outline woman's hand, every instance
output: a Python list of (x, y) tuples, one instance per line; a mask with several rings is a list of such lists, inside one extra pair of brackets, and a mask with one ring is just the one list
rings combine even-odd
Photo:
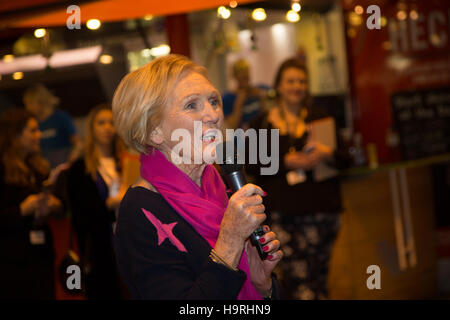
[(221, 224), (219, 235), (214, 249), (219, 256), (235, 269), (240, 260), (245, 241), (250, 235), (266, 218), (264, 205), (262, 203), (262, 196), (264, 196), (264, 191), (258, 186), (251, 184), (247, 184), (231, 196)]
[(42, 201), (44, 194), (40, 193), (41, 194), (34, 194), (30, 195), (21, 202), (20, 207), (20, 211), (22, 216), (27, 216), (35, 213), (39, 206)]
[(286, 154), (284, 158), (285, 166), (289, 169), (296, 169), (311, 170), (321, 162), (330, 158), (333, 154), (333, 150), (329, 147), (323, 144), (316, 142), (312, 143), (308, 143), (304, 149), (312, 151), (306, 152), (300, 151), (290, 152)]
[(267, 260), (261, 260), (256, 247), (251, 244), (250, 240), (247, 240), (245, 244), (245, 250), (247, 254), (247, 257), (251, 274), (251, 280), (256, 289), (260, 292), (263, 297), (269, 296), (272, 285), (272, 279), (271, 274), (275, 267), (283, 256), (283, 252), (280, 249), (280, 241), (276, 238), (276, 234), (266, 225), (264, 227), (265, 235), (260, 240), (263, 246), (263, 250), (268, 253)]
[(320, 161), (326, 160), (330, 158), (333, 154), (333, 149), (321, 143), (318, 142), (308, 143), (307, 147), (312, 148), (311, 157), (317, 158)]
[(320, 161), (320, 159), (314, 152), (308, 153), (296, 151), (294, 152), (290, 152), (285, 155), (284, 161), (286, 168), (296, 170), (296, 169), (309, 170), (313, 169)]
[(50, 214), (52, 214), (56, 213), (62, 208), (62, 204), (60, 200), (52, 194), (45, 194), (45, 192), (39, 202), (38, 208), (36, 209), (35, 214), (36, 218), (43, 219), (47, 218)]

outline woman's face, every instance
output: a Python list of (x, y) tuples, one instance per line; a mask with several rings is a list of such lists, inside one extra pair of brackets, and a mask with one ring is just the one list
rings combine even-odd
[(40, 142), (42, 134), (39, 128), (37, 120), (33, 118), (30, 118), (18, 139), (20, 145), (25, 154), (32, 154), (40, 152)]
[(100, 110), (96, 115), (94, 119), (93, 125), (93, 129), (94, 141), (98, 144), (106, 146), (111, 146), (115, 135), (115, 129), (113, 119), (113, 115), (111, 110), (105, 110)]
[[(175, 152), (179, 155), (188, 160), (194, 161), (194, 154), (203, 155), (206, 148), (210, 149), (218, 137), (217, 131), (222, 129), (224, 120), (222, 105), (220, 94), (214, 86), (202, 75), (196, 72), (191, 72), (177, 83), (171, 95), (167, 106), (163, 114), (163, 118), (160, 124), (151, 138), (154, 143), (158, 144), (160, 150), (167, 153), (182, 141), (185, 146), (190, 148), (191, 156), (189, 157), (182, 152)], [(178, 136), (172, 141), (171, 137), (173, 132), (178, 129), (183, 129), (190, 135), (190, 139), (185, 140), (185, 134), (181, 140)], [(196, 134), (194, 134), (194, 124), (197, 120), (197, 125)]]
[(302, 70), (294, 67), (286, 68), (282, 73), (279, 85), (278, 85), (277, 89), (280, 99), (286, 103), (291, 105), (294, 104), (301, 104), (306, 96), (307, 91), (308, 87), (307, 82), (307, 77), (306, 73)]

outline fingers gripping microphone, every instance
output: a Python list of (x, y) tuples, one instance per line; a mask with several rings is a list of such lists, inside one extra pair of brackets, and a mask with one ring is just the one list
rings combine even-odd
[[(226, 182), (228, 186), (232, 191), (234, 193), (243, 187), (247, 183), (245, 175), (243, 169), (243, 164), (238, 164), (238, 154), (233, 142), (229, 141), (218, 145), (216, 149), (216, 158), (222, 160), (219, 163), (225, 178)], [(265, 233), (262, 226), (259, 226), (250, 236), (251, 243), (257, 248), (259, 255), (262, 260), (265, 260), (268, 254), (262, 250), (262, 244), (258, 241)]]

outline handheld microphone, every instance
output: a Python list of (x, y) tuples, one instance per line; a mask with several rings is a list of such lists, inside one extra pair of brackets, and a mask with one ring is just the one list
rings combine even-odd
[[(234, 193), (243, 187), (247, 182), (243, 169), (243, 164), (238, 164), (237, 160), (238, 156), (237, 151), (232, 141), (227, 141), (229, 142), (219, 144), (216, 149), (216, 159), (223, 160), (219, 162), (219, 163), (227, 184), (232, 191)], [(250, 240), (253, 245), (257, 248), (259, 255), (262, 260), (266, 259), (268, 254), (262, 250), (262, 244), (258, 241), (265, 233), (262, 226), (259, 226), (250, 236)]]

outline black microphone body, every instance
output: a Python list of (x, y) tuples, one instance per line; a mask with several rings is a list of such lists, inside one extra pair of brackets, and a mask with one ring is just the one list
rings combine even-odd
[[(228, 185), (232, 191), (234, 193), (243, 187), (247, 182), (244, 174), (242, 169), (238, 170), (228, 171), (225, 175), (225, 179)], [(262, 260), (266, 259), (268, 254), (262, 250), (262, 245), (259, 240), (265, 233), (262, 226), (259, 226), (250, 236), (251, 243), (257, 248), (259, 255)], [(226, 166), (227, 164), (222, 165)], [(223, 170), (226, 171), (228, 170)]]

